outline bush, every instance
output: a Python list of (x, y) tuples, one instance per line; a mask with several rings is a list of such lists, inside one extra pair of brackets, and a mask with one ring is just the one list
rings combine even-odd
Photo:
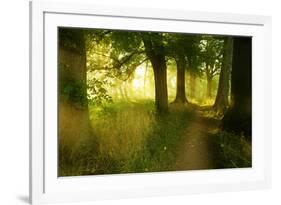
[(219, 156), (218, 163), (218, 167), (221, 168), (236, 168), (251, 167), (252, 165), (252, 153), (251, 144), (246, 139), (243, 135), (237, 135), (229, 132), (223, 131), (222, 131), (215, 135), (214, 140), (215, 138), (215, 143), (217, 146), (217, 152), (218, 150), (217, 156)]

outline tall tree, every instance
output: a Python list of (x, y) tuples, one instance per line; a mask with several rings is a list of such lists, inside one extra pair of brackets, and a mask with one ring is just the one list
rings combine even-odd
[(144, 45), (146, 54), (151, 63), (153, 70), (154, 74), (155, 88), (155, 100), (156, 108), (159, 113), (164, 113), (168, 111), (168, 100), (167, 79), (167, 68), (166, 64), (164, 47), (163, 42), (163, 34), (159, 33), (142, 33), (142, 38)]
[(224, 40), (223, 52), (223, 56), (221, 69), (219, 79), (219, 83), (215, 102), (213, 107), (215, 111), (219, 113), (219, 114), (223, 114), (226, 110), (229, 104), (229, 99), (230, 79), (230, 75), (232, 64), (233, 43), (233, 41), (232, 37), (226, 37)]
[(194, 72), (197, 68), (197, 64), (196, 56), (198, 53), (198, 47), (199, 39), (198, 37), (184, 34), (167, 34), (168, 38), (167, 55), (175, 60), (177, 68), (177, 82), (176, 97), (174, 101), (176, 103), (187, 103), (188, 101), (186, 97), (185, 80), (185, 71), (188, 70), (189, 72), (196, 73)]
[(180, 58), (176, 59), (177, 71), (177, 82), (176, 97), (174, 101), (176, 103), (186, 103), (188, 102), (186, 97), (185, 82), (185, 72), (187, 65), (186, 61), (184, 56), (178, 55), (179, 57)]
[(185, 82), (185, 70), (187, 69), (187, 65), (186, 52), (185, 54), (186, 48), (186, 44), (185, 40), (187, 40), (185, 37), (187, 36), (183, 34), (168, 34), (167, 37), (168, 41), (167, 52), (168, 56), (172, 58), (176, 63), (177, 72), (176, 83), (176, 96), (174, 102), (175, 103), (186, 103), (188, 102), (186, 97)]
[(232, 105), (223, 118), (222, 123), (224, 129), (236, 132), (236, 133), (245, 135), (249, 139), (251, 139), (251, 107), (252, 101), (251, 97), (252, 93), (252, 82), (251, 78), (252, 72), (252, 60), (251, 62), (252, 54), (252, 39), (249, 37), (234, 37), (233, 42), (233, 60), (231, 78), (231, 91), (233, 100)]
[(220, 37), (206, 36), (205, 35), (202, 41), (201, 39), (201, 47), (202, 51), (201, 52), (201, 57), (205, 65), (204, 67), (204, 71), (206, 75), (207, 84), (206, 91), (206, 97), (211, 99), (212, 95), (212, 82), (214, 77), (219, 74), (220, 69), (221, 65), (222, 55), (222, 48), (223, 46), (222, 41)]
[(218, 64), (206, 64), (205, 70), (206, 70), (207, 87), (206, 88), (206, 96), (207, 98), (211, 98), (212, 96), (212, 90), (213, 80), (214, 76), (218, 75), (219, 70), (219, 66), (216, 65)]
[(164, 113), (168, 111), (168, 99), (166, 73), (167, 68), (166, 64), (163, 39), (163, 33), (139, 32), (109, 31), (111, 32), (106, 32), (106, 38), (104, 38), (104, 43), (108, 45), (101, 49), (108, 48), (107, 54), (101, 53), (95, 53), (95, 55), (99, 55), (102, 60), (107, 59), (107, 63), (95, 63), (98, 61), (94, 60), (92, 61), (91, 65), (94, 69), (107, 70), (114, 75), (113, 76), (125, 81), (129, 80), (129, 78), (133, 76), (135, 69), (140, 65), (148, 60), (150, 61), (153, 68), (154, 73), (155, 89), (155, 102), (156, 108), (159, 113)]
[(89, 114), (87, 98), (86, 66), (86, 54), (84, 34), (83, 30), (77, 29), (60, 28), (59, 31), (59, 97), (59, 135), (61, 139), (67, 138), (67, 141), (73, 143), (71, 146), (78, 140), (88, 136), (90, 131), (89, 126)]
[(202, 75), (202, 71), (200, 68), (200, 67), (202, 63), (200, 57), (200, 48), (199, 46), (200, 38), (196, 37), (196, 40), (193, 46), (194, 47), (193, 52), (191, 52), (188, 56), (188, 62), (189, 80), (189, 93), (191, 98), (195, 98), (196, 94), (196, 80), (197, 76), (201, 76)]
[(191, 71), (189, 73), (189, 85), (190, 91), (189, 89), (190, 96), (191, 98), (195, 98), (196, 88), (196, 73), (195, 73)]

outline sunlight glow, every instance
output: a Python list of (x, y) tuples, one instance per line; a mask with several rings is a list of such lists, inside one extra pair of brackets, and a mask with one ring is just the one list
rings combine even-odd
[(146, 65), (142, 64), (136, 68), (135, 73), (135, 77), (138, 78), (144, 78), (145, 72), (145, 66)]
[(146, 65), (142, 64), (141, 65), (137, 67), (134, 74), (134, 78), (132, 82), (133, 87), (136, 89), (140, 89), (143, 85), (144, 80), (145, 76), (145, 66)]
[(176, 77), (173, 77), (171, 80), (171, 85), (174, 87), (176, 87)]
[(135, 78), (132, 82), (133, 86), (135, 89), (139, 89), (142, 85), (140, 80), (136, 79)]

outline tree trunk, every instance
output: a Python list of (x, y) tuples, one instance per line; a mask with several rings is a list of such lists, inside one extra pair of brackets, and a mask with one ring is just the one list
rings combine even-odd
[(191, 98), (195, 98), (196, 84), (196, 76), (191, 70), (189, 73), (189, 82), (190, 92), (190, 96)]
[(207, 87), (206, 94), (207, 98), (211, 98), (212, 96), (212, 78), (211, 77), (207, 75)]
[(184, 60), (182, 59), (178, 59), (177, 61), (176, 59), (177, 69), (177, 82), (176, 97), (174, 101), (174, 103), (187, 103), (186, 95), (185, 90), (185, 67), (186, 65)]
[[(143, 35), (143, 42), (145, 47), (145, 51), (147, 56), (151, 62), (154, 74), (155, 88), (155, 103), (157, 112), (161, 114), (164, 113), (168, 112), (168, 99), (167, 80), (167, 69), (166, 65), (165, 56), (163, 53), (163, 49), (164, 49), (163, 45), (159, 42), (155, 41), (156, 42), (152, 42), (150, 36)], [(155, 34), (150, 34), (153, 35), (157, 35)]]
[(243, 134), (245, 136), (249, 139), (251, 139), (251, 122), (251, 106), (252, 102), (251, 97), (252, 93), (251, 90), (252, 60), (251, 62), (252, 54), (252, 42), (251, 38), (247, 37), (234, 37), (233, 44), (233, 59), (231, 79), (231, 89), (233, 101), (232, 106), (226, 113), (223, 119), (223, 129), (235, 132), (239, 134)]
[(167, 76), (166, 65), (164, 57), (156, 57), (152, 59), (151, 60), (154, 73), (155, 89), (155, 98), (156, 108), (159, 113), (164, 113), (168, 111), (168, 100), (167, 81)]
[(230, 80), (230, 75), (232, 64), (233, 43), (233, 41), (232, 37), (227, 37), (224, 41), (223, 60), (219, 78), (219, 83), (216, 98), (214, 105), (214, 110), (220, 114), (223, 114), (226, 110), (229, 104), (229, 99), (228, 101), (229, 94), (229, 90), (230, 84), (229, 86)]
[(59, 51), (58, 55), (59, 61), (59, 105), (58, 114), (59, 126), (59, 135), (60, 145), (70, 148), (73, 152), (75, 144), (89, 135), (90, 130), (89, 117), (89, 113), (87, 99), (86, 69), (86, 56), (85, 43), (83, 31), (79, 30), (62, 28), (64, 29), (59, 29)]

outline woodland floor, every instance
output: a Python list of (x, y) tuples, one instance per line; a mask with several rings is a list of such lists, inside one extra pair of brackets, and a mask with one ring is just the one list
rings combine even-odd
[[(89, 138), (76, 149), (77, 153), (70, 155), (68, 149), (61, 149), (61, 156), (67, 156), (60, 161), (60, 176), (71, 176), (126, 173), (136, 173), (165, 171), (194, 170), (251, 167), (251, 144), (242, 137), (234, 134), (223, 131), (220, 128), (221, 121), (213, 117), (211, 110), (207, 107), (191, 106), (190, 108), (184, 107), (179, 107), (171, 105), (171, 112), (166, 116), (162, 118), (159, 122), (154, 120), (149, 113), (150, 104), (136, 105), (128, 110), (123, 108), (122, 104), (106, 110), (107, 114), (105, 119), (96, 119), (95, 129), (102, 138), (98, 138), (100, 145), (103, 149), (99, 150), (98, 154), (91, 154), (96, 151), (96, 144)], [(155, 127), (143, 143), (143, 135), (137, 135), (143, 128), (150, 129), (151, 124)], [(138, 152), (127, 152), (141, 146), (143, 148)], [(135, 138), (131, 138), (131, 133), (136, 133)], [(126, 122), (124, 126), (120, 126), (120, 122)], [(110, 131), (107, 126), (111, 126)], [(110, 155), (108, 151), (111, 150)]]
[(219, 124), (219, 121), (214, 119), (205, 117), (200, 111), (195, 111), (194, 119), (190, 122), (189, 126), (185, 128), (184, 132), (183, 141), (179, 146), (178, 150), (177, 157), (175, 164), (175, 170), (189, 170), (210, 169), (214, 169), (217, 165), (215, 155), (215, 150), (212, 138), (213, 134), (217, 132)]

